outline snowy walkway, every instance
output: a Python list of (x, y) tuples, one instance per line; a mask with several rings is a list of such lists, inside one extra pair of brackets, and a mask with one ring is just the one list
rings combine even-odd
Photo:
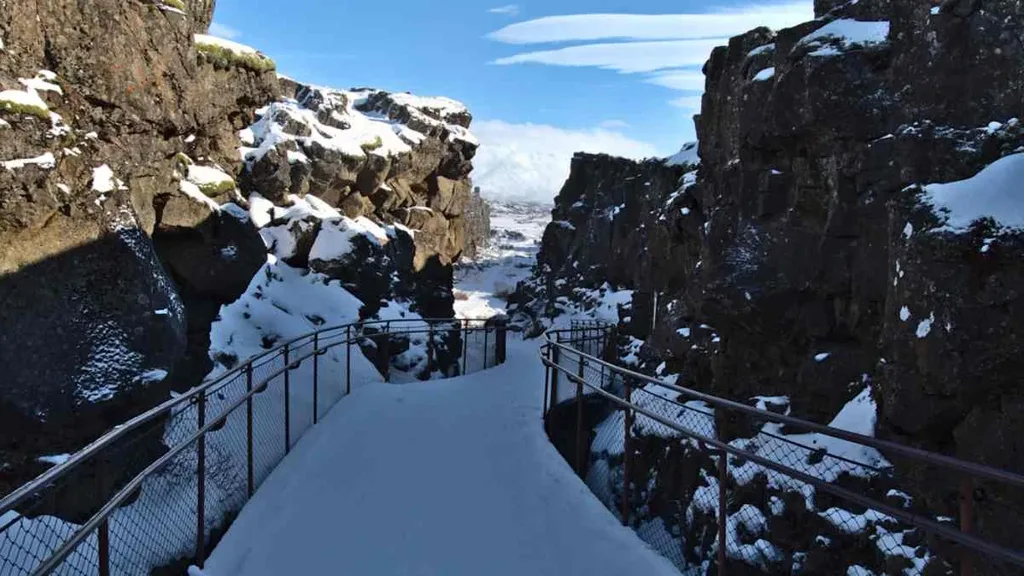
[(600, 504), (548, 441), (539, 422), (544, 373), (537, 358), (537, 343), (510, 339), (508, 363), (500, 367), (458, 379), (404, 385), (370, 385), (342, 400), (317, 427), (309, 432), (255, 495), (207, 562), (205, 573), (210, 576), (299, 574), (480, 576), (485, 575), (678, 575), (675, 567), (647, 547)]

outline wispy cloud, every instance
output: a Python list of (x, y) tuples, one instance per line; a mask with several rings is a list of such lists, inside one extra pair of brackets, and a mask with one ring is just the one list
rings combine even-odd
[(688, 110), (700, 111), (699, 97), (691, 93), (704, 90), (704, 78), (699, 69), (706, 61), (714, 47), (728, 43), (728, 38), (759, 26), (776, 29), (794, 25), (813, 18), (813, 3), (809, 0), (791, 0), (778, 4), (752, 4), (729, 9), (710, 9), (703, 13), (652, 15), (624, 14), (583, 14), (545, 17), (512, 24), (489, 34), (488, 38), (504, 43), (516, 45), (570, 43), (575, 45), (523, 52), (494, 60), (491, 64), (510, 65), (531, 63), (544, 65), (600, 68), (626, 74), (646, 74), (644, 82), (689, 94), (669, 102), (673, 105)]
[(703, 91), (705, 83), (705, 78), (702, 72), (698, 70), (668, 70), (655, 73), (646, 79), (647, 83), (661, 86), (676, 90), (689, 91), (687, 90)]
[(519, 5), (513, 4), (503, 6), (489, 9), (487, 13), (507, 15), (510, 16), (515, 16), (519, 14), (520, 10)]
[(693, 95), (689, 96), (685, 96), (674, 99), (670, 101), (672, 105), (694, 114), (700, 112), (701, 108), (702, 96), (698, 95)]
[(600, 123), (598, 127), (611, 130), (627, 128), (630, 126), (627, 122), (621, 120), (615, 119), (609, 119), (611, 120), (606, 120)]
[(812, 1), (801, 1), (772, 5), (758, 4), (706, 13), (650, 15), (626, 14), (583, 14), (545, 17), (509, 25), (488, 35), (491, 39), (510, 44), (523, 44), (590, 41), (615, 39), (632, 40), (658, 40), (712, 38), (729, 37), (759, 26), (781, 28), (813, 18)]
[(668, 68), (699, 65), (703, 64), (711, 50), (716, 46), (721, 45), (726, 39), (703, 39), (641, 42), (588, 44), (557, 49), (522, 53), (495, 60), (493, 64), (504, 65), (534, 63), (562, 66), (587, 67), (597, 67), (625, 73), (652, 72)]
[(210, 35), (226, 39), (237, 39), (242, 35), (241, 32), (234, 28), (217, 22), (210, 23), (209, 32)]
[(473, 131), (482, 144), (474, 160), (473, 179), (487, 198), (521, 201), (551, 202), (569, 176), (570, 160), (575, 151), (599, 152), (634, 158), (652, 157), (657, 154), (656, 146), (629, 137), (608, 127), (599, 127), (579, 129), (566, 129), (540, 124), (516, 124), (493, 120), (473, 122)]

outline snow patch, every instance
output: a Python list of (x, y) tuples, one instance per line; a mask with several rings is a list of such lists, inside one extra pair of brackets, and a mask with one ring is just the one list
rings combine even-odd
[(956, 182), (925, 185), (925, 200), (936, 208), (945, 212), (945, 229), (957, 231), (967, 228), (972, 222), (985, 217), (991, 217), (1003, 225), (1016, 228), (1024, 227), (1024, 198), (1019, 193), (1020, 182), (1024, 181), (1024, 152), (1006, 156), (989, 165), (973, 177)]

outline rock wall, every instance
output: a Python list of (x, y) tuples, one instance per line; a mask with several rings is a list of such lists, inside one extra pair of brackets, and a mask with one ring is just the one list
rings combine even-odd
[[(863, 0), (857, 3), (818, 2), (818, 19), (778, 32), (756, 28), (715, 50), (705, 67), (706, 89), (697, 125), (700, 167), (683, 175), (662, 163), (577, 155), (553, 213), (534, 279), (519, 288), (517, 315), (534, 322), (607, 279), (614, 287), (635, 290), (632, 305), (620, 311), (625, 331), (645, 342), (641, 355), (649, 372), (664, 360), (666, 374), (679, 374), (679, 384), (742, 401), (758, 396), (788, 396), (792, 414), (825, 423), (868, 385), (878, 406), (877, 435), (1022, 472), (1021, 422), (1013, 415), (1024, 395), (1015, 375), (1021, 373), (1021, 222), (1019, 214), (1024, 134), (1019, 118), (1024, 114), (1024, 9), (1017, 1), (928, 2)], [(921, 469), (901, 470), (930, 510), (950, 510), (944, 498), (957, 488)], [(1012, 518), (992, 510), (986, 518), (989, 534), (1011, 535)], [(745, 431), (720, 421), (719, 433), (733, 439)], [(1019, 510), (1020, 503), (1004, 499), (1000, 506)]]
[[(278, 224), (294, 224), (297, 241), (306, 243), (294, 264), (302, 270), (312, 266), (307, 257), (318, 231), (291, 220), (290, 212), (307, 193), (323, 197), (329, 225), (342, 226), (345, 215), (390, 224), (397, 241), (385, 250), (376, 245), (359, 265), (334, 262), (331, 273), (367, 303), (363, 312), (372, 317), (387, 300), (403, 299), (422, 316), (452, 316), (452, 264), (474, 242), (467, 239), (463, 214), (471, 200), (469, 177), (477, 144), (468, 130), (471, 114), (455, 101), (368, 90), (338, 91), (308, 87), (276, 76), (273, 62), (255, 50), (201, 35), (213, 19), (214, 0), (152, 1), (0, 0), (0, 302), (0, 364), (0, 494), (46, 469), (42, 456), (72, 452), (108, 429), (168, 398), (169, 391), (194, 386), (216, 366), (211, 354), (211, 328), (225, 305), (238, 300), (267, 261), (268, 244), (282, 237)], [(372, 275), (366, 264), (384, 262)]]

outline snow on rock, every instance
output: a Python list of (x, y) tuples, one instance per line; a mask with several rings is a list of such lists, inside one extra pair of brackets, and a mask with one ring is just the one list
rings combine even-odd
[(958, 182), (930, 184), (924, 187), (926, 194), (924, 199), (945, 215), (945, 229), (955, 231), (967, 228), (973, 221), (989, 216), (1002, 225), (1015, 228), (1024, 227), (1024, 200), (1019, 193), (1021, 183), (1024, 179), (1024, 152), (1006, 156), (989, 165), (973, 177)]
[(188, 168), (187, 180), (202, 189), (210, 187), (221, 187), (227, 185), (234, 186), (234, 179), (222, 170), (216, 167), (203, 166), (192, 164)]
[(701, 163), (698, 154), (699, 145), (697, 141), (684, 143), (680, 151), (666, 159), (666, 163), (670, 166), (675, 166), (686, 165), (695, 166)]
[[(459, 139), (476, 144), (476, 138), (464, 127), (454, 122), (462, 116), (468, 116), (467, 107), (451, 99), (419, 97), (408, 94), (391, 94), (376, 90), (347, 91), (315, 87), (308, 90), (302, 102), (292, 99), (275, 102), (259, 111), (261, 119), (239, 134), (245, 146), (240, 149), (243, 160), (251, 163), (259, 161), (271, 150), (285, 142), (297, 142), (301, 148), (316, 147), (338, 152), (351, 158), (363, 158), (370, 154), (387, 157), (410, 152), (427, 138), (426, 134), (409, 126), (413, 123), (424, 129), (434, 127), (447, 130), (449, 139)], [(406, 121), (395, 120), (371, 105), (384, 106), (383, 101), (402, 108)], [(303, 161), (305, 154), (293, 154), (293, 161)]]
[(357, 237), (363, 237), (378, 246), (387, 242), (387, 235), (382, 228), (366, 218), (361, 217), (354, 220), (345, 217), (324, 222), (309, 255), (310, 260), (319, 260), (326, 261), (337, 260), (347, 255), (353, 251), (352, 241)]
[[(883, 43), (887, 41), (889, 30), (889, 21), (859, 21), (848, 19), (838, 19), (829, 23), (804, 37), (796, 43), (796, 48), (805, 47), (815, 50), (815, 55), (821, 56), (839, 54), (833, 49), (846, 49), (860, 47), (867, 47)], [(830, 48), (834, 50), (825, 53)]]
[(250, 54), (254, 55), (259, 53), (256, 49), (246, 45), (226, 39), (204, 34), (194, 34), (194, 42), (199, 45), (211, 46), (227, 50), (237, 54)]
[(113, 171), (108, 165), (104, 164), (93, 169), (91, 189), (102, 194), (109, 193), (121, 187), (122, 183), (115, 178)]
[(775, 73), (775, 67), (770, 67), (759, 71), (752, 79), (754, 81), (766, 81), (774, 77)]
[(1, 163), (6, 170), (13, 170), (23, 168), (29, 165), (35, 165), (45, 169), (52, 169), (56, 167), (56, 159), (52, 153), (47, 152), (37, 157), (4, 161)]
[(20, 106), (27, 107), (45, 112), (49, 110), (48, 106), (35, 89), (27, 86), (26, 90), (8, 90), (0, 91), (0, 109), (5, 108), (5, 104), (9, 106)]
[(28, 79), (20, 78), (19, 82), (27, 88), (36, 92), (47, 91), (54, 92), (63, 96), (63, 91), (61, 87), (54, 82), (56, 79), (56, 74), (47, 70), (41, 70), (34, 78)]

